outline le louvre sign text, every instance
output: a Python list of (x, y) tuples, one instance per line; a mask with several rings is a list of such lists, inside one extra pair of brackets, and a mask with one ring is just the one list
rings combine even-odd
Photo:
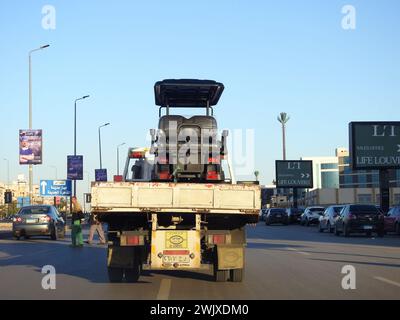
[(311, 188), (313, 187), (313, 183), (312, 178), (313, 178), (312, 169), (312, 161), (288, 161), (276, 160), (276, 171), (277, 187), (296, 188), (296, 187)]
[(352, 161), (352, 165), (354, 169), (369, 169), (392, 168), (400, 168), (400, 122), (352, 122), (350, 125), (350, 149)]

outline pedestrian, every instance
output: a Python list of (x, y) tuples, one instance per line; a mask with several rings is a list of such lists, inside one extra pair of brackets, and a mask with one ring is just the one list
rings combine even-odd
[(75, 247), (82, 247), (83, 245), (83, 239), (81, 222), (84, 218), (83, 211), (82, 213), (82, 208), (77, 199), (74, 195), (72, 198), (72, 223), (71, 230), (72, 246)]
[(97, 216), (92, 213), (91, 212), (89, 219), (89, 221), (90, 227), (88, 240), (85, 243), (92, 244), (95, 231), (97, 231), (97, 232), (99, 239), (99, 244), (106, 244), (104, 232), (102, 226), (102, 225), (99, 220), (98, 222)]

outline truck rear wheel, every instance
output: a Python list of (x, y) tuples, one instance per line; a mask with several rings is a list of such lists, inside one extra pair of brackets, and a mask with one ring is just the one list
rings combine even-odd
[(228, 280), (229, 274), (229, 270), (217, 270), (215, 267), (214, 270), (214, 280), (217, 282), (226, 282)]
[(132, 283), (137, 282), (140, 276), (140, 268), (139, 264), (138, 264), (135, 263), (134, 267), (133, 265), (133, 268), (126, 269), (124, 270), (126, 283), (127, 282)]
[(117, 283), (122, 282), (124, 273), (124, 271), (122, 268), (108, 267), (108, 273), (109, 281), (113, 283)]
[(232, 282), (242, 282), (243, 280), (243, 276), (244, 270), (242, 269), (232, 269), (234, 270), (230, 270), (230, 278)]

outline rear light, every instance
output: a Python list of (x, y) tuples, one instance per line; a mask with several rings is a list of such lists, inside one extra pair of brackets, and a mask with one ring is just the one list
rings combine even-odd
[(126, 243), (127, 241), (127, 245), (139, 245), (140, 243), (140, 237), (138, 236), (127, 236)]
[(169, 171), (162, 171), (160, 172), (159, 173), (159, 179), (167, 180), (170, 179), (170, 175)]
[(212, 234), (211, 239), (212, 244), (218, 245), (219, 244), (225, 244), (226, 242), (226, 236), (224, 235), (213, 235)]
[(131, 158), (133, 158), (138, 159), (143, 158), (145, 157), (145, 153), (143, 152), (132, 152), (131, 154)]
[(219, 176), (217, 172), (218, 171), (209, 171), (208, 173), (207, 171), (207, 175), (206, 179), (209, 180), (219, 180)]
[(49, 216), (46, 216), (45, 219), (48, 223), (49, 222), (53, 219)]
[(22, 221), (23, 220), (19, 217), (15, 218), (13, 218), (13, 222), (21, 223)]

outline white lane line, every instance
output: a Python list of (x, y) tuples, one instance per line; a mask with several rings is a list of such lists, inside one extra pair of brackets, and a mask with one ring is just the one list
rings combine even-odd
[(12, 255), (8, 256), (0, 257), (0, 261), (10, 260), (13, 259), (18, 258), (23, 256), (21, 255), (17, 255), (11, 256)]
[(381, 277), (374, 277), (374, 279), (390, 284), (395, 286), (400, 287), (400, 283), (394, 281)]
[(287, 248), (287, 250), (294, 251), (298, 253), (303, 255), (310, 256), (311, 254), (307, 252), (300, 251), (294, 248)]
[(168, 300), (170, 292), (171, 287), (171, 283), (172, 283), (171, 279), (162, 279), (161, 282), (159, 291), (157, 295), (157, 300)]

